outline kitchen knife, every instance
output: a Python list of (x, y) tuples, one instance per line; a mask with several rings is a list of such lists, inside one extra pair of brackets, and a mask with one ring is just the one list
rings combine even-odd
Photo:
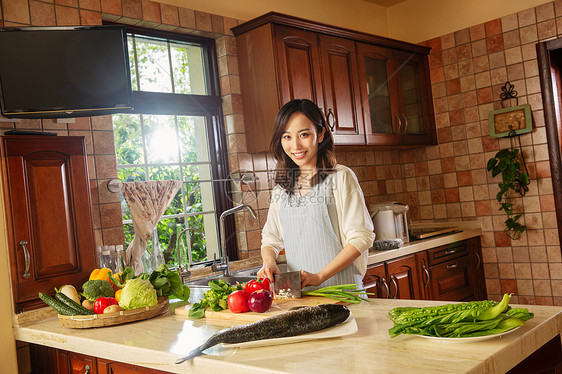
[(293, 271), (291, 272), (287, 272), (276, 274), (274, 274), (274, 294), (282, 297), (286, 296), (294, 298), (301, 298), (301, 275), (300, 271)]

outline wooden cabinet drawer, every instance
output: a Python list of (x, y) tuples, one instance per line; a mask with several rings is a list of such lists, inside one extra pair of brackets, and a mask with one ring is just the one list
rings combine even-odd
[(474, 290), (470, 273), (470, 261), (469, 256), (464, 256), (430, 267), (430, 271), (432, 294), (432, 300), (449, 301), (461, 301), (473, 296)]
[(428, 250), (428, 260), (429, 266), (433, 266), (452, 259), (463, 256), (466, 256), (468, 253), (466, 241), (458, 242)]

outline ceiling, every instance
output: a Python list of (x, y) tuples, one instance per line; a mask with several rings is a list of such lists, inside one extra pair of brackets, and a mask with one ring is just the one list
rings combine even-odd
[(362, 0), (364, 1), (372, 3), (378, 5), (386, 7), (389, 7), (405, 1), (407, 0)]

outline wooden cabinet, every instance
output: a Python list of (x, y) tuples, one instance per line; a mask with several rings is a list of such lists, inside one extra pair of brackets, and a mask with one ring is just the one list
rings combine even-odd
[(376, 294), (371, 297), (386, 298), (419, 299), (447, 301), (458, 301), (481, 300), (487, 299), (481, 260), (481, 252), (480, 237), (470, 239), (431, 249), (369, 266), (362, 282), (368, 291)]
[(385, 298), (416, 299), (420, 299), (418, 272), (414, 255), (408, 255), (381, 263), (369, 266), (363, 281), (364, 285), (368, 292), (376, 293), (372, 297)]
[(78, 288), (87, 280), (91, 269), (95, 268), (95, 256), (89, 185), (84, 141), (84, 137), (20, 136), (2, 136), (1, 142), (3, 181), (6, 209), (12, 290), (17, 312), (45, 305), (38, 298), (38, 292), (54, 293), (54, 288), (64, 284), (72, 284)]
[(160, 370), (137, 366), (120, 362), (112, 361), (104, 359), (97, 358), (97, 373), (100, 374), (165, 374), (169, 373)]
[(430, 292), (430, 299), (444, 301), (457, 301), (482, 300), (487, 298), (481, 261), (481, 249), (479, 237), (464, 241), (432, 249), (428, 251), (428, 272)]
[(30, 344), (30, 354), (31, 368), (33, 373), (72, 374), (164, 374), (169, 373), (163, 371), (105, 359), (94, 357), (89, 355), (81, 354), (35, 344)]
[(372, 293), (375, 294), (368, 297), (375, 298), (390, 298), (390, 290), (388, 286), (386, 275), (386, 271), (384, 263), (379, 263), (377, 264), (369, 265), (367, 269), (366, 273), (363, 279), (363, 285), (368, 293)]
[(97, 372), (94, 363), (94, 358), (90, 356), (66, 351), (58, 350), (58, 373), (73, 374), (96, 374)]
[(334, 137), (335, 145), (358, 145), (365, 144), (364, 129), (357, 63), (356, 58), (355, 42), (352, 40), (319, 34), (321, 63), (323, 75), (324, 102), (317, 103), (325, 112), (328, 125)]
[(357, 56), (358, 61), (366, 139), (366, 143), (370, 145), (416, 145), (433, 144), (435, 140), (433, 105), (431, 98), (428, 67), (422, 54), (412, 52), (398, 51), (366, 43), (357, 43)]
[[(267, 36), (261, 43), (268, 43), (273, 42), (275, 48), (271, 52), (277, 57), (271, 56), (276, 62), (278, 66), (278, 87), (277, 82), (266, 80), (271, 86), (266, 87), (271, 92), (273, 103), (268, 103), (269, 117), (273, 116), (274, 119), (280, 107), (285, 103), (296, 98), (309, 99), (317, 103), (323, 103), (322, 73), (321, 75), (319, 49), (317, 35), (313, 32), (281, 26), (266, 25), (261, 27), (274, 35), (272, 40)], [(254, 97), (255, 84), (247, 87), (247, 83), (254, 83), (244, 79), (244, 100), (247, 96), (249, 101), (259, 99)], [(239, 57), (243, 62), (256, 56), (249, 56), (247, 51), (243, 48), (246, 53)], [(262, 125), (267, 133), (267, 126), (271, 127), (269, 134), (272, 134), (273, 120)], [(238, 40), (244, 40), (250, 38), (252, 34), (248, 34)], [(265, 61), (272, 66), (277, 65), (271, 60)], [(248, 44), (258, 44), (249, 40)], [(252, 50), (253, 54), (259, 51)], [(244, 111), (246, 118), (246, 105)], [(256, 33), (261, 32), (259, 29)]]
[(435, 128), (427, 59), (429, 48), (313, 22), (272, 12), (233, 28), (237, 43), (237, 49), (248, 149), (251, 153), (267, 151), (273, 132), (274, 119), (281, 106), (294, 98), (304, 98), (312, 100), (324, 111), (336, 145), (380, 145), (387, 146), (436, 144)]
[(474, 287), (474, 300), (483, 300), (487, 299), (487, 293), (484, 274), (484, 270), (482, 258), (482, 252), (481, 241), (480, 237), (475, 237), (467, 240), (467, 247), (470, 260), (470, 271), (469, 275), (473, 277), (472, 283)]

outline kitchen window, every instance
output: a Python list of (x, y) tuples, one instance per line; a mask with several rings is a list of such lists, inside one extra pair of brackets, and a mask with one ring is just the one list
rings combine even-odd
[[(203, 232), (204, 237), (190, 230), (182, 236), (180, 260), (184, 267), (189, 259), (193, 264), (213, 259), (219, 247), (218, 214), (229, 208), (225, 185), (228, 170), (221, 111), (221, 99), (218, 87), (217, 68), (214, 40), (210, 39), (128, 27), (128, 44), (134, 107), (133, 112), (113, 115), (113, 122), (119, 182), (162, 180), (179, 180), (184, 183), (156, 227), (152, 242), (147, 246), (150, 253), (157, 240), (167, 265), (178, 266), (176, 245), (179, 232), (188, 226)], [(131, 215), (125, 202), (121, 197), (126, 246), (130, 243), (134, 235)]]

